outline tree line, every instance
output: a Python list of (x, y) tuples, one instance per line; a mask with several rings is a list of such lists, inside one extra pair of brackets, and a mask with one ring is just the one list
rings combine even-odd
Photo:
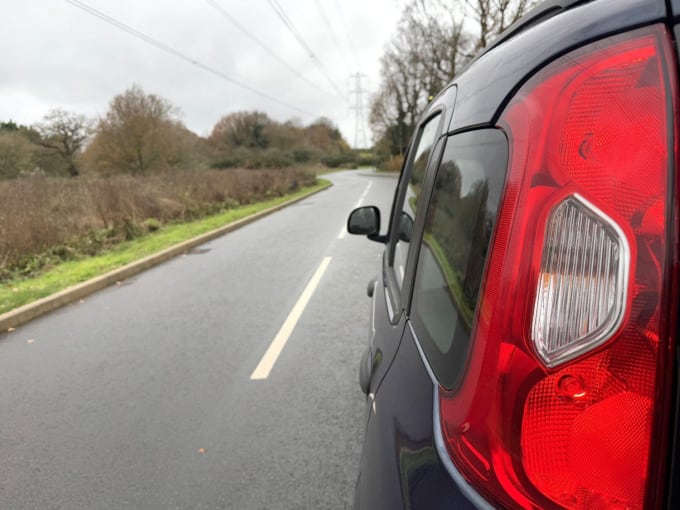
[[(298, 164), (321, 163), (331, 167), (356, 164), (358, 158), (330, 120), (321, 118), (306, 126), (296, 119), (281, 123), (258, 111), (235, 112), (221, 117), (208, 137), (199, 137), (182, 123), (180, 110), (164, 98), (144, 91), (135, 85), (112, 99), (106, 114), (98, 120), (63, 110), (52, 110), (36, 125), (23, 126), (11, 121), (0, 122), (0, 179), (35, 173), (75, 176), (85, 173), (111, 174), (116, 173), (142, 174), (181, 168), (284, 167)], [(381, 160), (393, 159), (397, 170), (419, 116), (428, 103), (477, 52), (524, 14), (538, 0), (410, 0), (404, 8), (396, 34), (380, 60), (381, 80), (377, 93), (371, 98), (369, 120), (374, 136), (374, 151)]]
[(40, 174), (75, 177), (84, 173), (111, 174), (123, 173), (136, 175), (180, 169), (215, 168), (279, 168), (299, 164), (322, 163), (328, 166), (338, 166), (352, 162), (355, 156), (337, 128), (329, 119), (321, 118), (304, 127), (298, 119), (281, 123), (258, 111), (246, 111), (230, 113), (219, 120), (208, 137), (201, 137), (189, 130), (182, 122), (180, 110), (163, 97), (145, 91), (136, 84), (112, 99), (105, 115), (98, 119), (59, 109), (48, 112), (40, 122), (30, 126), (21, 125), (12, 121), (0, 122), (0, 178), (13, 178), (21, 175)]
[(381, 81), (378, 91), (371, 99), (369, 121), (374, 134), (375, 149), (382, 159), (394, 158), (398, 160), (403, 156), (420, 114), (431, 100), (462, 68), (473, 56), (536, 4), (538, 0), (411, 0), (404, 8), (396, 33), (381, 59)]

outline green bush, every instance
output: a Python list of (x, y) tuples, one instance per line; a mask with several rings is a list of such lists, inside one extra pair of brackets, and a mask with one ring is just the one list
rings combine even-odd
[(155, 218), (148, 218), (142, 222), (142, 227), (145, 231), (149, 232), (153, 232), (157, 231), (161, 228), (161, 224), (160, 221)]
[(2, 131), (0, 134), (0, 178), (13, 178), (18, 176), (23, 173), (29, 173), (34, 169), (34, 164), (33, 160), (36, 149), (26, 137), (17, 132), (12, 132)]
[(248, 166), (248, 162), (253, 156), (253, 152), (244, 147), (239, 147), (222, 154), (221, 155), (218, 160), (211, 165), (212, 168), (220, 169), (239, 168), (244, 168)]
[(249, 162), (246, 168), (286, 168), (292, 166), (294, 162), (293, 156), (277, 148), (270, 148), (265, 150), (254, 153)]
[(356, 160), (357, 166), (362, 167), (373, 167), (377, 165), (377, 159), (376, 155), (371, 152), (361, 152), (356, 156)]
[(293, 158), (296, 163), (306, 163), (312, 160), (313, 154), (311, 150), (304, 148), (293, 149), (292, 154)]
[(357, 164), (354, 156), (351, 152), (342, 152), (340, 153), (323, 156), (320, 161), (325, 165), (330, 168), (356, 168)]

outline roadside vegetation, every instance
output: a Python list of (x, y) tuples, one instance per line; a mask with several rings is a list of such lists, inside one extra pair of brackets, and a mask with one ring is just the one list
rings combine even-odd
[(411, 0), (404, 7), (396, 34), (381, 59), (381, 80), (378, 91), (371, 98), (369, 121), (374, 136), (376, 165), (386, 171), (399, 171), (407, 147), (421, 113), (438, 92), (482, 49), (538, 2), (538, 0)]
[[(163, 247), (209, 227), (215, 228), (318, 185), (316, 174), (329, 167), (356, 166), (360, 154), (351, 150), (334, 125), (324, 118), (305, 126), (296, 121), (279, 123), (260, 112), (240, 112), (224, 115), (207, 138), (200, 137), (183, 126), (180, 111), (167, 100), (135, 85), (112, 99), (107, 112), (98, 120), (62, 110), (52, 110), (36, 125), (23, 126), (11, 121), (0, 122), (0, 290), (0, 311), (44, 294), (40, 287), (58, 291), (66, 281), (73, 284)], [(35, 285), (34, 278), (57, 278), (47, 285)], [(62, 279), (59, 267), (76, 272)]]
[(128, 241), (161, 229), (164, 225), (197, 219), (285, 195), (316, 184), (316, 176), (309, 170), (291, 168), (287, 169), (236, 170), (225, 172), (214, 170), (180, 170), (170, 173), (140, 176), (120, 175), (105, 177), (92, 176), (75, 179), (36, 176), (0, 182), (0, 282), (31, 276), (63, 261), (80, 259), (105, 252), (122, 241)]
[(0, 287), (0, 314), (72, 286), (195, 237), (312, 191), (327, 187), (330, 183), (322, 178), (315, 184), (284, 195), (249, 204), (245, 204), (226, 209), (221, 212), (194, 221), (171, 222), (156, 229), (156, 222), (147, 222), (148, 227), (132, 239), (116, 242), (91, 243), (98, 247), (93, 250), (88, 238), (83, 238), (84, 251), (77, 246), (68, 246), (69, 257), (65, 258), (54, 250), (34, 258), (41, 260), (41, 269), (23, 273), (8, 274)]
[(377, 166), (382, 170), (398, 172), (420, 112), (434, 96), (479, 50), (535, 4), (535, 0), (460, 0), (454, 10), (447, 0), (412, 0), (405, 5), (397, 34), (381, 59), (381, 82), (370, 103), (370, 122), (376, 143), (373, 148), (351, 149), (331, 120), (322, 117), (306, 125), (296, 119), (280, 122), (259, 111), (230, 112), (221, 117), (206, 138), (190, 131), (181, 120), (181, 111), (168, 100), (134, 85), (112, 98), (105, 114), (96, 119), (60, 109), (47, 112), (42, 121), (28, 127), (11, 121), (0, 122), (0, 287), (12, 293), (19, 283), (66, 263), (82, 262), (111, 252), (128, 243), (164, 232), (172, 225), (246, 209), (251, 205), (278, 198), (316, 184), (316, 175), (329, 169)]

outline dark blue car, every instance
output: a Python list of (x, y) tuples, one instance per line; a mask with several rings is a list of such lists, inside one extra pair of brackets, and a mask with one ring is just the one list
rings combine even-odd
[(366, 429), (355, 495), (355, 509), (547, 508), (588, 509), (680, 508), (676, 470), (678, 374), (679, 248), (678, 127), (678, 49), (680, 0), (546, 1), (522, 19), (479, 56), (427, 107), (413, 136), (390, 211), (384, 211), (388, 234), (381, 234), (379, 209), (362, 206), (350, 214), (348, 230), (386, 245), (377, 279), (369, 284), (372, 305), (371, 341), (361, 362), (360, 383), (366, 394)]

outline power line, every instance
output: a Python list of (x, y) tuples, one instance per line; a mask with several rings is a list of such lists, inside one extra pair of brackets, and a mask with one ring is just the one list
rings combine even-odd
[(328, 27), (330, 33), (333, 40), (340, 50), (340, 54), (346, 70), (349, 75), (350, 68), (344, 54), (344, 50), (341, 44), (338, 39), (332, 24), (325, 11), (324, 10), (320, 1), (316, 0), (317, 8), (321, 15), (325, 23)]
[(335, 2), (336, 8), (339, 14), (339, 17), (342, 23), (346, 36), (355, 59), (356, 64), (358, 69), (360, 69), (359, 59), (357, 54), (356, 49), (350, 36), (349, 30), (345, 19), (342, 12), (340, 5), (337, 0)]
[(345, 97), (342, 91), (335, 82), (328, 74), (320, 59), (316, 55), (308, 44), (301, 35), (277, 0), (268, 0), (269, 4), (278, 16), (283, 22), (286, 27), (292, 34), (308, 55), (310, 58), (320, 70), (327, 80), (341, 97)]
[(161, 50), (187, 62), (246, 90), (290, 109), (311, 117), (315, 117), (319, 114), (312, 113), (297, 107), (252, 87), (245, 83), (233, 78), (218, 70), (206, 65), (143, 33), (109, 16), (78, 0), (65, 0), (65, 1), (82, 10), (116, 27), (141, 40)]
[(214, 0), (204, 0), (216, 10), (227, 20), (239, 29), (243, 33), (259, 46), (272, 57), (278, 61), (291, 72), (311, 86), (323, 93), (329, 95), (336, 96), (338, 95), (330, 92), (320, 87), (304, 76), (265, 44), (232, 16), (221, 6)]

